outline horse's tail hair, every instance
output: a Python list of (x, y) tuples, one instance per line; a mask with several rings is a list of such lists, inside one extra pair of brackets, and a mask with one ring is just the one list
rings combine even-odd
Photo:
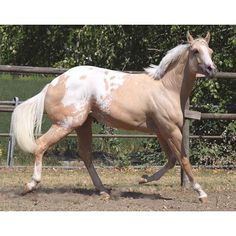
[(15, 138), (17, 142), (17, 143), (22, 150), (26, 152), (33, 153), (35, 152), (37, 146), (35, 138), (35, 135), (37, 135), (41, 134), (41, 127), (44, 109), (44, 104), (45, 96), (47, 91), (48, 85), (46, 85), (42, 91), (38, 94), (31, 98), (25, 101), (16, 107), (12, 115), (11, 126), (12, 134)]

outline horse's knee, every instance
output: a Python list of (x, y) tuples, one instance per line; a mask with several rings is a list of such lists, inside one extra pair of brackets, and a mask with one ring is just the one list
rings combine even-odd
[(181, 163), (179, 163), (183, 166), (181, 167), (185, 167), (188, 168), (190, 165), (189, 159), (187, 157), (184, 157), (181, 159)]

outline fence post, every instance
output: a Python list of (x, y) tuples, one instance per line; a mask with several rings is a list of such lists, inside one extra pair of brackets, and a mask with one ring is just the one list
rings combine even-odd
[[(187, 158), (189, 158), (189, 134), (190, 128), (189, 130), (190, 123), (189, 119), (185, 118), (184, 122), (183, 131), (183, 142)], [(188, 186), (189, 182), (188, 176), (186, 174), (181, 167), (181, 186), (185, 188)], [(186, 103), (185, 110), (189, 110), (190, 106), (189, 98)]]
[[(10, 122), (10, 128), (9, 135), (10, 133), (8, 144), (7, 160), (7, 167), (12, 167), (13, 163), (13, 158), (15, 143), (15, 139), (13, 135), (12, 137), (12, 125)], [(13, 101), (15, 102), (15, 108), (19, 103), (19, 99), (18, 97), (14, 97)]]

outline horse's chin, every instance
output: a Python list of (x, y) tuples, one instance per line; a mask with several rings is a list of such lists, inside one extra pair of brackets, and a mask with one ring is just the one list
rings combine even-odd
[(208, 78), (214, 78), (215, 76), (217, 71), (215, 70), (211, 70), (213, 71), (206, 71), (205, 74)]

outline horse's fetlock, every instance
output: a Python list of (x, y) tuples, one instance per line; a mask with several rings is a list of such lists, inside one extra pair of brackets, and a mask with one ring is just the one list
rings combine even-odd
[(41, 177), (39, 176), (33, 176), (32, 179), (35, 183), (36, 181), (36, 185), (37, 184), (41, 182)]

